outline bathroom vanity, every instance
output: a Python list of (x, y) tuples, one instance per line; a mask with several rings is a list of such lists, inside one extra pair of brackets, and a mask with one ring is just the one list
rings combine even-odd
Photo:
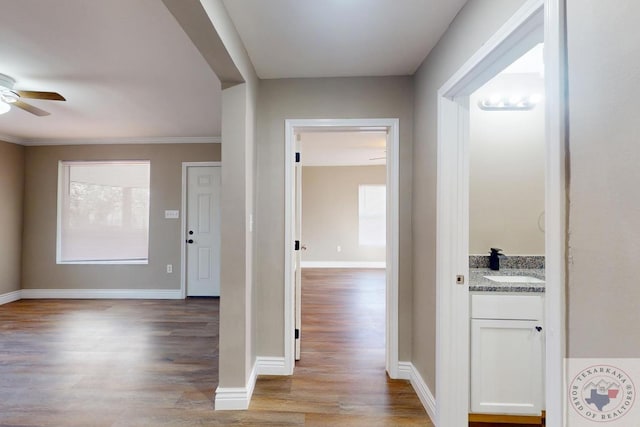
[(471, 413), (526, 415), (539, 415), (544, 408), (544, 324), (544, 269), (509, 269), (498, 271), (479, 268), (470, 270), (470, 302), (471, 384), (470, 409)]

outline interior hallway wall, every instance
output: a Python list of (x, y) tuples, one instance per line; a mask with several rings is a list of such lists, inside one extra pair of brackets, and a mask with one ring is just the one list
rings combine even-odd
[[(373, 166), (303, 166), (302, 171), (302, 243), (307, 249), (302, 252), (302, 262), (329, 262), (335, 261), (344, 262), (385, 262), (387, 249), (383, 246), (360, 246), (359, 241), (359, 186), (364, 184), (375, 185), (386, 185), (386, 166), (381, 165)], [(341, 252), (337, 251), (337, 246), (341, 246)]]
[(570, 167), (569, 207), (568, 314), (568, 356), (573, 357), (603, 357), (636, 358), (640, 353), (640, 287), (638, 283), (638, 260), (640, 256), (640, 144), (640, 105), (640, 41), (637, 18), (640, 14), (640, 3), (633, 1), (617, 1), (614, 5), (596, 0), (567, 0)]
[(257, 307), (257, 354), (261, 356), (283, 357), (284, 341), (284, 224), (285, 119), (399, 118), (400, 146), (400, 185), (399, 288), (400, 319), (399, 354), (400, 360), (409, 360), (411, 353), (411, 309), (412, 305), (411, 274), (411, 182), (413, 127), (413, 85), (411, 77), (372, 77), (368, 78), (334, 78), (261, 80), (258, 114), (257, 249), (257, 299), (261, 302)]
[[(56, 146), (30, 146), (25, 148), (25, 187), (22, 289), (180, 289), (181, 220), (163, 218), (165, 209), (181, 210), (182, 162), (220, 161), (220, 144), (147, 144), (143, 145), (78, 145)], [(58, 163), (62, 160), (151, 160), (150, 191), (149, 246), (149, 264), (143, 265), (56, 265)], [(166, 264), (174, 264), (173, 274), (166, 274)]]
[(435, 393), (436, 344), (436, 197), (437, 161), (437, 91), (464, 62), (473, 55), (524, 2), (523, 0), (469, 0), (453, 21), (449, 28), (417, 71), (415, 77), (415, 97), (414, 110), (415, 118), (413, 160), (413, 259), (413, 338), (412, 361), (432, 392)]
[(21, 283), (21, 257), (23, 225), (24, 164), (24, 147), (19, 145), (4, 142), (0, 141), (0, 230), (2, 230), (0, 241), (0, 295), (19, 290)]

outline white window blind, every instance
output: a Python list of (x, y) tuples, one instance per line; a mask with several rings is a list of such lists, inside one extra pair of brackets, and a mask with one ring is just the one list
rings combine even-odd
[(362, 246), (386, 246), (386, 185), (359, 185), (359, 244)]
[(148, 259), (150, 161), (64, 161), (59, 163), (58, 220), (58, 244), (57, 259), (58, 263), (147, 263)]

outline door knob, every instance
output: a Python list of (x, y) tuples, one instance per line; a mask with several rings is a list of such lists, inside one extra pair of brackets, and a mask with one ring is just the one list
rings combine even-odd
[(194, 240), (192, 239), (188, 239), (187, 242), (189, 244), (193, 244), (194, 242)]
[(193, 235), (194, 234), (193, 230), (189, 230), (188, 233), (189, 235)]

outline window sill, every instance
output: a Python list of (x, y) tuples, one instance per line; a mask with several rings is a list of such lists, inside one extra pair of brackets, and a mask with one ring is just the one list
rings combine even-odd
[(102, 261), (98, 260), (92, 260), (90, 261), (57, 261), (57, 265), (147, 265), (149, 264), (148, 260), (116, 260), (110, 261), (106, 260)]

